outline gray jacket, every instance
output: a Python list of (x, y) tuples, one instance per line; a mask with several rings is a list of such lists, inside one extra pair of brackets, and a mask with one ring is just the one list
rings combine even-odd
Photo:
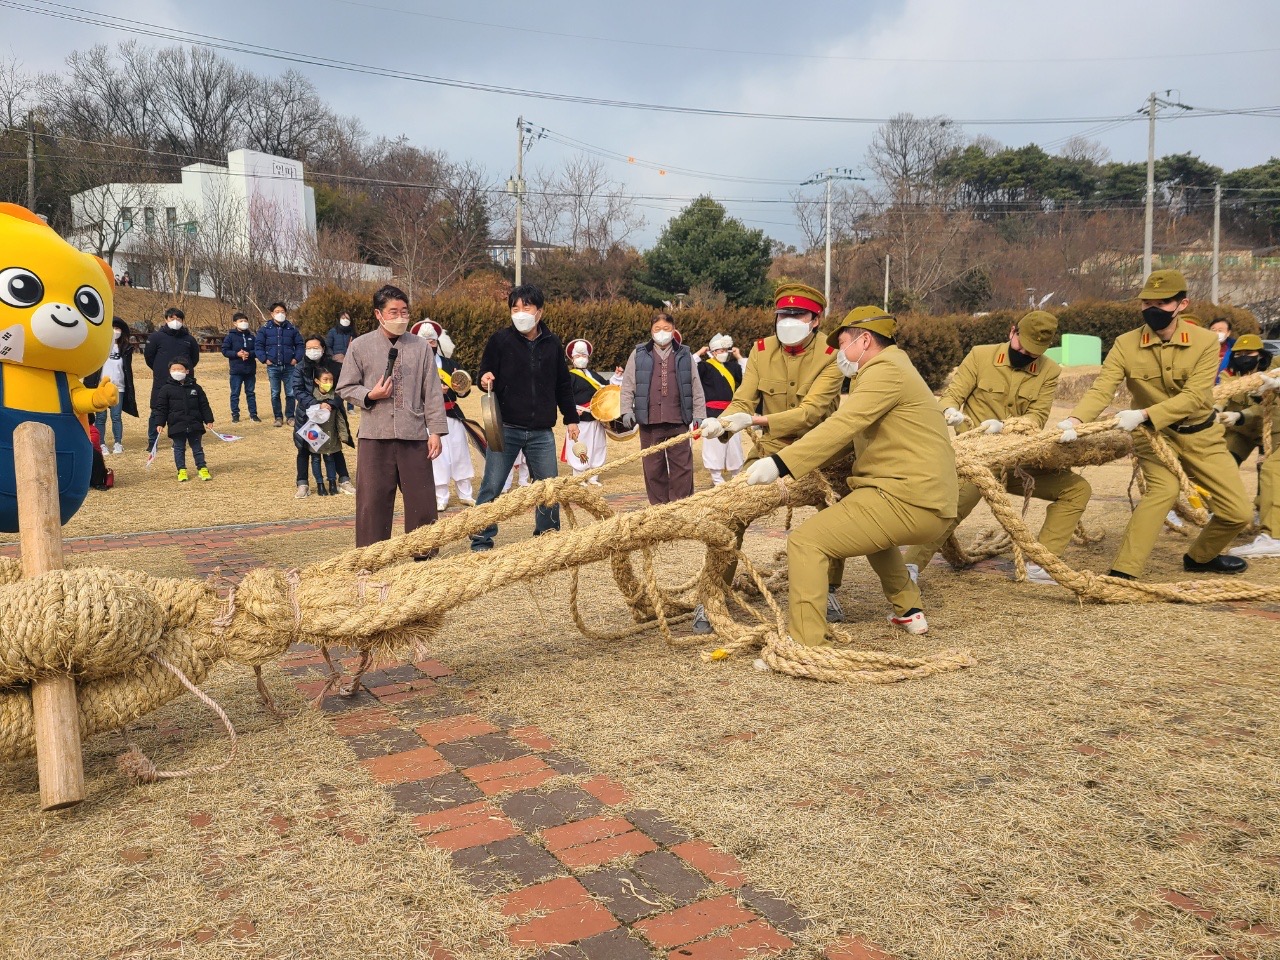
[(391, 396), (378, 401), (368, 401), (368, 393), (385, 374), (391, 341), (378, 329), (352, 340), (346, 353), (337, 387), (338, 396), (362, 408), (358, 435), (360, 439), (425, 441), (429, 433), (442, 436), (449, 431), (433, 350), (425, 339), (408, 333), (399, 337), (394, 345), (398, 352), (393, 374), (394, 384)]
[[(632, 413), (638, 423), (646, 423), (648, 416), (648, 379), (652, 374), (653, 365), (652, 352), (659, 349), (651, 340), (634, 348), (627, 361), (623, 375), (620, 399), (622, 412)], [(705, 397), (700, 378), (693, 371), (693, 362), (689, 350), (683, 346), (677, 347), (673, 344), (666, 349), (676, 352), (677, 372), (682, 417), (687, 425), (699, 424), (706, 416)], [(637, 354), (642, 352), (644, 356), (639, 360), (644, 382), (637, 382)]]

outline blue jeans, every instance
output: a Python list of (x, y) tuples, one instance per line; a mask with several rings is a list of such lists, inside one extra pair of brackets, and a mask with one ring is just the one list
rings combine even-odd
[(122, 400), (114, 405), (97, 413), (95, 417), (95, 423), (100, 436), (100, 444), (107, 445), (107, 437), (105, 431), (108, 412), (110, 415), (115, 444), (122, 444), (123, 438), (122, 407)]
[[(295, 401), (293, 394), (293, 366), (287, 365), (283, 366), (272, 364), (267, 367), (270, 394), (273, 416), (277, 419), (284, 417), (292, 420), (294, 416)], [(283, 413), (281, 407), (280, 392), (283, 386), (285, 401)]]
[(248, 410), (249, 417), (257, 417), (256, 392), (256, 374), (241, 374), (233, 372), (230, 375), (230, 405), (233, 420), (238, 420), (240, 412), (239, 406), (241, 387), (243, 388)]
[[(476, 501), (477, 505), (490, 502), (497, 498), (521, 450), (524, 451), (531, 481), (553, 478), (558, 474), (557, 447), (552, 429), (536, 430), (510, 426), (503, 426), (504, 448), (502, 452), (490, 450), (486, 456), (483, 479)], [(535, 513), (535, 536), (551, 530), (560, 530), (559, 507), (537, 506)], [(495, 524), (471, 536), (471, 549), (478, 552), (491, 549), (499, 527)]]

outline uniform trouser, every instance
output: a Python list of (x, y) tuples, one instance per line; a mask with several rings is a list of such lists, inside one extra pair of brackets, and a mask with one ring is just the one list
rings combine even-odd
[[(1215, 424), (1192, 435), (1162, 431), (1190, 479), (1207, 491), (1212, 518), (1186, 552), (1196, 562), (1206, 562), (1217, 556), (1251, 520), (1251, 513), (1237, 464), (1228, 450), (1222, 424)], [(1147, 492), (1136, 506), (1111, 569), (1135, 577), (1141, 575), (1168, 513), (1179, 496), (1177, 477), (1161, 464), (1151, 446), (1146, 427), (1134, 431), (1134, 449), (1147, 484)]]
[[(1050, 471), (1026, 470), (1032, 478), (1032, 497), (1050, 502), (1038, 539), (1045, 548), (1055, 555), (1060, 555), (1067, 545), (1091, 497), (1091, 486), (1083, 477), (1071, 471)], [(925, 568), (955, 529), (972, 511), (981, 499), (981, 493), (976, 485), (965, 481), (959, 487), (958, 516), (940, 539), (908, 549), (904, 558), (906, 563), (915, 564), (921, 571)], [(1006, 488), (1012, 495), (1025, 496), (1025, 484), (1021, 477), (1010, 472), (1006, 480)]]
[(883, 591), (898, 616), (920, 606), (920, 590), (909, 576), (899, 547), (937, 539), (954, 519), (902, 501), (874, 487), (859, 487), (833, 506), (823, 509), (800, 525), (788, 538), (789, 602), (790, 635), (795, 641), (810, 646), (824, 645), (826, 625), (826, 596), (832, 563), (849, 557), (865, 556), (880, 579)]
[(356, 494), (356, 545), (360, 547), (389, 539), (391, 535), (396, 489), (400, 490), (404, 503), (404, 524), (406, 533), (436, 521), (438, 515), (434, 493), (434, 477), (426, 440), (386, 440), (361, 438), (357, 442), (357, 465), (360, 481)]
[(1237, 463), (1242, 463), (1257, 449), (1259, 453), (1257, 493), (1255, 508), (1259, 515), (1261, 532), (1273, 537), (1280, 535), (1280, 459), (1280, 425), (1271, 433), (1272, 449), (1271, 455), (1264, 457), (1261, 452), (1262, 445), (1261, 438), (1235, 430), (1227, 430), (1226, 438), (1229, 450)]
[[(661, 453), (643, 458), (643, 471), (646, 489), (650, 504), (668, 503), (693, 495), (693, 475), (692, 444), (682, 442)], [(640, 443), (642, 449), (654, 446), (687, 432), (688, 428), (682, 424), (642, 424), (639, 428)]]

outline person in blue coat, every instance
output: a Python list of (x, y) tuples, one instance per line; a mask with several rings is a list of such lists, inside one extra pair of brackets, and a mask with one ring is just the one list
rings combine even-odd
[[(271, 305), (272, 319), (263, 324), (257, 333), (255, 342), (257, 359), (266, 365), (272, 409), (276, 427), (284, 426), (286, 416), (292, 421), (295, 410), (295, 402), (293, 390), (293, 368), (303, 358), (303, 342), (298, 330), (288, 319), (285, 304), (278, 301)], [(283, 410), (280, 397), (281, 391), (285, 394)]]
[[(340, 313), (336, 325), (329, 330), (324, 339), (325, 347), (328, 354), (337, 364), (338, 376), (340, 376), (342, 362), (351, 341), (356, 336), (355, 327), (349, 312), (344, 310)], [(348, 412), (354, 411), (354, 405), (348, 403), (346, 407)]]
[(239, 401), (242, 386), (250, 419), (255, 422), (261, 422), (257, 412), (256, 395), (256, 347), (255, 336), (249, 330), (249, 320), (243, 312), (236, 312), (233, 316), (233, 329), (225, 336), (220, 352), (229, 360), (231, 422), (238, 422), (240, 418)]

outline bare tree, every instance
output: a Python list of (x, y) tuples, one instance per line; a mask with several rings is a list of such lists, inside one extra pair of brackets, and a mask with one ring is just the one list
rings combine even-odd
[(111, 264), (121, 245), (130, 234), (141, 229), (140, 221), (144, 209), (155, 206), (152, 184), (112, 182), (75, 193), (72, 197), (72, 216), (73, 228), (85, 247)]
[(291, 70), (278, 77), (249, 79), (249, 92), (244, 111), (246, 146), (265, 153), (303, 160), (316, 153), (325, 138), (336, 124), (336, 120), (317, 93), (311, 81), (295, 71)]
[(39, 82), (36, 75), (25, 72), (16, 57), (5, 61), (0, 61), (0, 120), (6, 128), (14, 128), (26, 126), (28, 111), (34, 109), (38, 102)]
[(163, 81), (160, 88), (161, 100), (165, 108), (162, 120), (167, 142), (178, 151), (194, 158), (216, 159), (240, 145), (244, 136), (244, 119), (255, 92), (252, 76), (208, 48), (193, 46), (189, 49), (181, 47), (166, 48), (159, 53), (158, 60)]
[(1090, 139), (1080, 135), (1073, 135), (1061, 146), (1058, 152), (1060, 156), (1075, 162), (1099, 166), (1107, 162), (1110, 158), (1110, 151), (1098, 140)]

